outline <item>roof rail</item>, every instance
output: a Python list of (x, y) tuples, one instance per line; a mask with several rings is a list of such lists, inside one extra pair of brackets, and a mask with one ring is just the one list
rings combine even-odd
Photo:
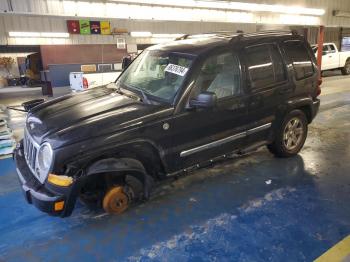
[(237, 41), (244, 37), (251, 37), (265, 35), (298, 35), (297, 31), (295, 30), (263, 30), (265, 31), (261, 31), (252, 33), (240, 33), (237, 35), (232, 37), (230, 41), (232, 43)]
[(184, 40), (193, 37), (193, 38), (203, 36), (217, 36), (232, 37), (237, 35), (238, 34), (232, 31), (212, 31), (214, 32), (209, 32), (194, 34), (185, 34), (179, 37), (175, 38), (175, 42), (177, 40)]
[(264, 31), (259, 31), (257, 32), (244, 34), (244, 36), (256, 36), (268, 34), (290, 34), (297, 35), (297, 31), (295, 30), (262, 30)]
[(236, 32), (230, 31), (220, 31), (210, 32), (198, 34), (185, 34), (175, 39), (175, 41), (179, 40), (183, 40), (187, 39), (191, 37), (210, 35), (229, 37), (231, 38), (230, 42), (234, 42), (244, 37), (250, 37), (264, 35), (298, 35), (297, 31), (295, 30), (266, 30), (257, 32), (249, 33), (245, 33), (241, 30), (237, 30)]
[(188, 39), (187, 38), (191, 35), (187, 34), (185, 34), (179, 37), (175, 38), (175, 41), (182, 40)]

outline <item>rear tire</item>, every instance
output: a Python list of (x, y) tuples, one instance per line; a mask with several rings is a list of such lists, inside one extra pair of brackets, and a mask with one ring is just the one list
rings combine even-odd
[(308, 122), (306, 117), (302, 110), (293, 110), (286, 115), (282, 123), (276, 132), (275, 141), (267, 146), (269, 150), (273, 154), (278, 157), (290, 157), (295, 155), (299, 153), (305, 142), (307, 136), (308, 126)]
[(349, 75), (350, 73), (350, 59), (348, 59), (345, 64), (343, 68), (341, 68), (341, 71), (343, 75)]

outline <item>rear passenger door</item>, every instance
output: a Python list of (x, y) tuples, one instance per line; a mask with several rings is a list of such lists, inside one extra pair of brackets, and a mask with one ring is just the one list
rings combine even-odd
[(277, 111), (284, 96), (292, 91), (292, 87), (289, 82), (287, 77), (286, 66), (282, 58), (279, 46), (275, 43), (268, 43), (245, 47), (244, 56), (246, 71), (246, 77), (247, 89), (249, 93), (248, 112), (249, 121), (251, 126), (247, 132), (248, 136), (248, 143), (254, 143), (259, 141), (268, 140), (272, 124), (275, 120)]

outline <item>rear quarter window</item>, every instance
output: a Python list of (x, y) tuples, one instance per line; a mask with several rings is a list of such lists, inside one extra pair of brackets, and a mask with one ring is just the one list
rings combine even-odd
[(286, 80), (285, 67), (282, 58), (276, 45), (274, 44), (260, 44), (262, 45), (251, 46), (245, 48), (245, 57), (248, 69), (248, 74), (250, 82), (252, 89), (258, 89), (267, 87), (272, 86)]
[(315, 71), (313, 65), (310, 55), (303, 42), (298, 40), (292, 40), (290, 41), (286, 41), (283, 43), (283, 47), (285, 51), (286, 55), (292, 63), (294, 70), (296, 79), (301, 80), (309, 77), (313, 75)]

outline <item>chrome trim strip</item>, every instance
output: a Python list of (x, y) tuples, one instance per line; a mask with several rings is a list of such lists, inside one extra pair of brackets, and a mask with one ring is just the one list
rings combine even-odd
[(180, 153), (180, 157), (184, 157), (197, 152), (204, 150), (221, 145), (225, 143), (233, 141), (237, 139), (242, 138), (246, 136), (246, 132), (242, 132), (232, 136), (227, 137), (223, 139), (218, 140), (204, 145), (198, 147), (183, 151)]
[(268, 123), (261, 126), (256, 127), (240, 133), (234, 135), (206, 144), (190, 149), (182, 151), (180, 154), (180, 157), (185, 157), (192, 154), (214, 147), (239, 139), (249, 135), (255, 133), (262, 131), (271, 127), (272, 123)]
[(264, 124), (264, 125), (253, 128), (246, 131), (246, 135), (248, 135), (259, 132), (263, 130), (267, 129), (271, 127), (272, 123), (266, 123), (268, 124)]

